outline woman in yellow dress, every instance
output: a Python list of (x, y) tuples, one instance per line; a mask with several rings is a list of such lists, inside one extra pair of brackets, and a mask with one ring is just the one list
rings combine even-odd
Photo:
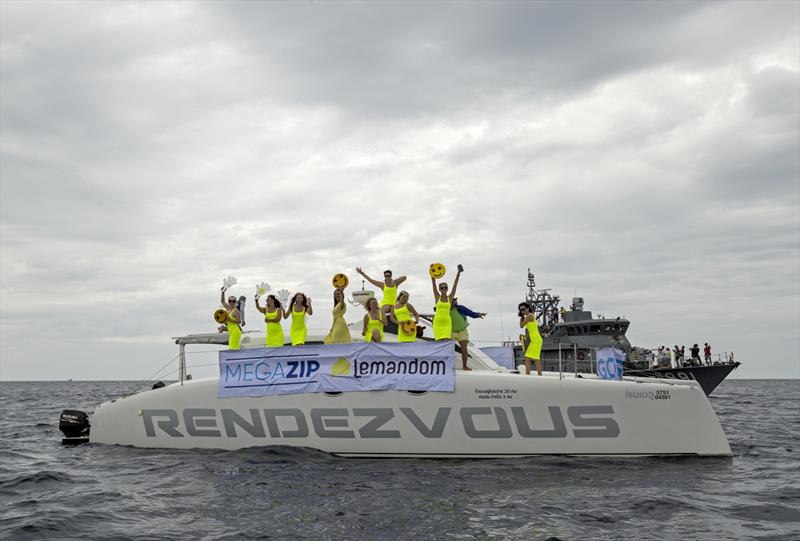
[(388, 269), (384, 271), (384, 282), (377, 281), (365, 274), (361, 267), (357, 267), (356, 271), (372, 284), (376, 287), (381, 288), (383, 294), (380, 303), (380, 308), (383, 312), (387, 313), (391, 311), (391, 307), (395, 304), (397, 295), (397, 287), (406, 281), (407, 277), (403, 275), (394, 280), (392, 271)]
[[(396, 303), (392, 307), (391, 313), (388, 315), (391, 319), (398, 327), (398, 342), (415, 342), (417, 338), (416, 331), (416, 326), (419, 322), (419, 315), (413, 306), (408, 302), (409, 296), (408, 291), (402, 291), (398, 294)], [(408, 333), (403, 330), (403, 322), (412, 320), (412, 315), (415, 323), (415, 329), (412, 333)]]
[(242, 330), (240, 325), (241, 315), (238, 306), (238, 300), (236, 296), (230, 295), (226, 303), (225, 298), (226, 287), (222, 287), (220, 301), (222, 306), (226, 311), (228, 315), (226, 323), (229, 339), (228, 347), (232, 350), (239, 350)]
[(531, 361), (535, 362), (537, 373), (540, 377), (542, 374), (542, 367), (540, 359), (543, 340), (538, 329), (538, 323), (536, 318), (532, 311), (531, 305), (527, 302), (521, 302), (518, 307), (518, 315), (520, 318), (520, 328), (524, 328), (528, 331), (529, 339), (529, 343), (525, 352), (525, 363), (526, 375), (530, 375), (531, 369)]
[(307, 329), (305, 319), (307, 314), (309, 316), (313, 315), (313, 310), (311, 304), (311, 298), (307, 297), (301, 292), (297, 292), (290, 301), (288, 309), (284, 311), (284, 319), (288, 319), (291, 315), (292, 320), (290, 329), (291, 345), (293, 346), (305, 344), (307, 333)]
[(362, 334), (366, 342), (382, 342), (384, 337), (385, 314), (379, 305), (377, 299), (370, 297), (365, 306), (367, 313), (363, 319), (363, 329)]
[(336, 288), (333, 294), (334, 306), (332, 311), (333, 317), (332, 326), (327, 336), (323, 339), (323, 343), (328, 344), (352, 343), (352, 339), (348, 328), (344, 318), (346, 311), (346, 307), (344, 291), (340, 288)]
[(284, 311), (280, 302), (275, 295), (268, 295), (266, 298), (266, 303), (264, 307), (260, 306), (259, 301), (259, 296), (256, 294), (255, 301), (257, 310), (265, 315), (266, 329), (266, 334), (265, 343), (267, 348), (272, 347), (282, 347), (284, 344), (284, 335), (281, 321), (285, 315)]
[(463, 267), (459, 265), (452, 292), (448, 296), (448, 284), (442, 281), (437, 287), (436, 280), (433, 276), (431, 277), (434, 296), (436, 303), (433, 322), (434, 340), (447, 340), (451, 339), (452, 331), (452, 322), (450, 312), (453, 298), (455, 298), (459, 281), (460, 275), (463, 271)]

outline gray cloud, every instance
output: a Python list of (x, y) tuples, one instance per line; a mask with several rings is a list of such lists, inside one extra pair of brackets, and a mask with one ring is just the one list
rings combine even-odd
[(576, 290), (596, 312), (629, 316), (635, 344), (707, 341), (748, 361), (742, 376), (797, 376), (800, 275), (798, 5), (786, 2), (540, 3), (40, 3), (2, 2), (0, 6), (0, 240), (2, 378), (70, 377), (105, 378), (146, 376), (174, 355), (169, 336), (212, 329), (221, 276), (238, 275), (237, 292), (250, 295), (256, 281), (309, 292), (318, 307), (311, 327), (327, 330), (331, 274), (345, 270), (358, 288), (354, 267), (360, 264), (375, 274), (387, 266), (410, 276), (408, 287), (417, 308), (428, 311), (432, 300), (425, 268), (434, 259), (467, 267), (459, 298), (491, 315), (470, 327), (474, 338), (490, 341), (516, 335), (513, 307), (524, 293), (524, 272), (532, 265), (541, 283), (568, 299)]

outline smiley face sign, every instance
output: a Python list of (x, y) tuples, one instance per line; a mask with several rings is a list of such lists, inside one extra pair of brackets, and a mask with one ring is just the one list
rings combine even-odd
[(412, 320), (407, 320), (401, 323), (401, 328), (402, 332), (407, 335), (412, 335), (416, 334), (416, 323)]
[(226, 323), (226, 322), (228, 318), (228, 314), (226, 310), (222, 309), (218, 309), (214, 312), (213, 316), (214, 320), (218, 323), (222, 324)]
[(349, 279), (344, 273), (338, 273), (333, 276), (332, 280), (332, 284), (334, 288), (338, 288), (345, 289), (349, 284)]
[(432, 278), (437, 279), (444, 277), (446, 270), (445, 265), (441, 263), (432, 263), (429, 268), (429, 273)]

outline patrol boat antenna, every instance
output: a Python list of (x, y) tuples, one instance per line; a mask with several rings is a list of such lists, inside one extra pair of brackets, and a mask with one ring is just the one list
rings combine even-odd
[(530, 304), (540, 326), (547, 326), (555, 324), (558, 321), (560, 297), (558, 295), (553, 296), (549, 293), (550, 289), (536, 289), (535, 275), (532, 273), (530, 268), (528, 268), (527, 279), (527, 302)]

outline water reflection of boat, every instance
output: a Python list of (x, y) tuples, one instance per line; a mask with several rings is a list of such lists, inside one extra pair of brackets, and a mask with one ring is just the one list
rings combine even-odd
[[(626, 355), (625, 374), (629, 376), (697, 381), (708, 396), (741, 363), (730, 361), (727, 354), (717, 356), (717, 361), (707, 365), (652, 368), (653, 355), (649, 350), (632, 346), (626, 335), (631, 322), (623, 317), (606, 318), (602, 316), (595, 318), (591, 311), (584, 309), (584, 299), (580, 297), (573, 298), (569, 310), (559, 306), (561, 301), (559, 296), (551, 294), (549, 289), (537, 289), (534, 274), (528, 269), (527, 298), (536, 313), (543, 338), (542, 361), (544, 371), (562, 371), (574, 373), (594, 373), (596, 354), (599, 349), (611, 347), (624, 351)], [(515, 362), (520, 363), (523, 357), (523, 348), (515, 344)]]

